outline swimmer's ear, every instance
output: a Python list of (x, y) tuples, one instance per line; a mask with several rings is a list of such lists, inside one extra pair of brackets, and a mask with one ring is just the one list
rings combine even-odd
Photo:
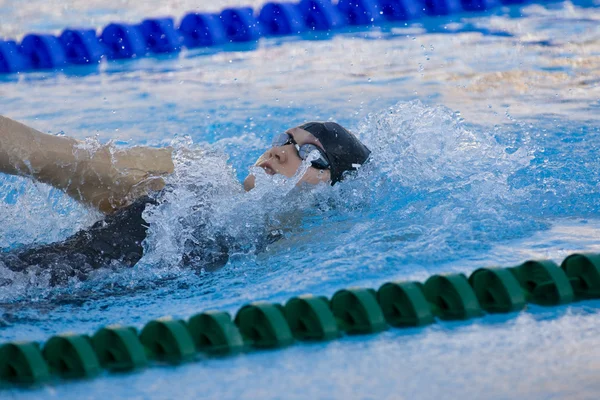
[(328, 169), (320, 169), (318, 174), (317, 177), (318, 178), (320, 182), (329, 183), (331, 183), (333, 186), (331, 175), (331, 171)]

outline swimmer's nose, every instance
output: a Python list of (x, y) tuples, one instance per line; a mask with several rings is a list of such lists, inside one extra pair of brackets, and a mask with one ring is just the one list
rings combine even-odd
[(280, 146), (282, 147), (276, 147), (269, 150), (269, 154), (270, 152), (273, 159), (274, 157), (280, 164), (284, 164), (287, 160), (287, 154), (286, 150), (284, 146)]

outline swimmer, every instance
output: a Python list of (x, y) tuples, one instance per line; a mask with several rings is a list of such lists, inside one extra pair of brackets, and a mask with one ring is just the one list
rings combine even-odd
[[(73, 198), (104, 213), (104, 219), (60, 242), (0, 253), (0, 265), (15, 271), (24, 271), (33, 266), (51, 272), (50, 284), (54, 285), (66, 282), (72, 276), (84, 281), (90, 271), (117, 262), (121, 265), (134, 266), (143, 255), (142, 243), (146, 237), (148, 226), (141, 216), (147, 204), (156, 204), (156, 194), (165, 188), (165, 178), (174, 172), (173, 149), (138, 146), (120, 149), (105, 145), (91, 149), (82, 142), (72, 138), (45, 134), (0, 115), (0, 173), (23, 176), (48, 184), (63, 191)], [(275, 136), (271, 147), (254, 163), (270, 175), (280, 174), (289, 178), (294, 176), (304, 160), (310, 156), (311, 164), (298, 183), (318, 184), (324, 182), (333, 185), (343, 180), (345, 172), (353, 170), (367, 161), (371, 151), (350, 132), (335, 122), (308, 122)], [(194, 257), (184, 257), (184, 262), (191, 259), (200, 260), (202, 268), (215, 269), (224, 265), (228, 259), (229, 243), (224, 239), (210, 245), (198, 245), (194, 252)], [(246, 191), (253, 190), (256, 178), (250, 173), (242, 183)]]

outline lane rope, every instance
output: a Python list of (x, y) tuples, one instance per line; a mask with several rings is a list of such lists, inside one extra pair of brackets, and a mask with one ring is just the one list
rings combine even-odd
[(284, 304), (256, 302), (242, 306), (233, 319), (228, 312), (210, 311), (197, 314), (186, 320), (166, 317), (150, 321), (139, 333), (136, 328), (113, 325), (101, 328), (91, 336), (84, 334), (61, 334), (52, 337), (43, 344), (35, 342), (11, 342), (0, 345), (0, 387), (35, 387), (43, 383), (65, 379), (91, 378), (100, 375), (104, 370), (115, 373), (142, 369), (151, 365), (178, 364), (202, 359), (208, 356), (232, 356), (244, 352), (284, 348), (298, 342), (330, 341), (346, 335), (372, 334), (391, 328), (426, 326), (438, 320), (465, 320), (482, 317), (487, 313), (512, 313), (524, 310), (529, 303), (545, 306), (557, 306), (577, 301), (600, 298), (600, 254), (572, 254), (565, 259), (560, 267), (551, 260), (529, 261), (512, 268), (479, 268), (468, 277), (463, 274), (440, 274), (432, 276), (424, 282), (386, 282), (377, 290), (366, 288), (350, 288), (337, 291), (332, 297), (305, 295), (292, 298)]
[(160, 54), (176, 54), (184, 48), (193, 48), (220, 46), (230, 43), (255, 43), (262, 37), (273, 37), (335, 31), (351, 26), (375, 26), (392, 23), (405, 23), (426, 17), (443, 16), (489, 10), (502, 5), (527, 4), (527, 0), (340, 0), (334, 5), (331, 0), (301, 0), (297, 3), (283, 3), (269, 2), (256, 11), (249, 7), (227, 8), (217, 14), (192, 12), (183, 17), (177, 27), (172, 17), (147, 19), (138, 24), (112, 23), (103, 28), (99, 34), (93, 29), (79, 29), (67, 28), (58, 36), (45, 33), (31, 33), (24, 36), (20, 43), (13, 40), (0, 40), (0, 74), (8, 74), (42, 70), (61, 70), (73, 65), (97, 65), (105, 60), (130, 59)]

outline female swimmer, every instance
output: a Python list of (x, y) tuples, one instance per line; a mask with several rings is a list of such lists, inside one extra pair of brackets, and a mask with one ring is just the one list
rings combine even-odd
[[(29, 247), (0, 253), (0, 264), (14, 271), (24, 271), (33, 266), (51, 271), (51, 284), (63, 283), (72, 276), (84, 280), (88, 272), (116, 261), (127, 266), (134, 266), (143, 255), (142, 243), (146, 237), (148, 225), (141, 216), (147, 204), (155, 204), (158, 193), (165, 187), (165, 177), (174, 172), (173, 149), (138, 146), (120, 149), (105, 145), (91, 150), (73, 138), (45, 134), (5, 117), (0, 116), (0, 173), (24, 176), (50, 185), (63, 191), (73, 198), (105, 213), (104, 219), (60, 242)], [(335, 122), (310, 122), (291, 129), (275, 137), (272, 145), (255, 163), (267, 173), (293, 177), (304, 160), (310, 159), (311, 164), (299, 181), (311, 184), (327, 182), (333, 185), (342, 180), (346, 171), (354, 170), (367, 161), (370, 151), (350, 132)], [(199, 244), (191, 257), (184, 257), (184, 263), (192, 259), (203, 268), (214, 269), (227, 263), (230, 244), (226, 238), (219, 238), (211, 246)], [(251, 174), (242, 182), (246, 192), (254, 188), (255, 177)]]

